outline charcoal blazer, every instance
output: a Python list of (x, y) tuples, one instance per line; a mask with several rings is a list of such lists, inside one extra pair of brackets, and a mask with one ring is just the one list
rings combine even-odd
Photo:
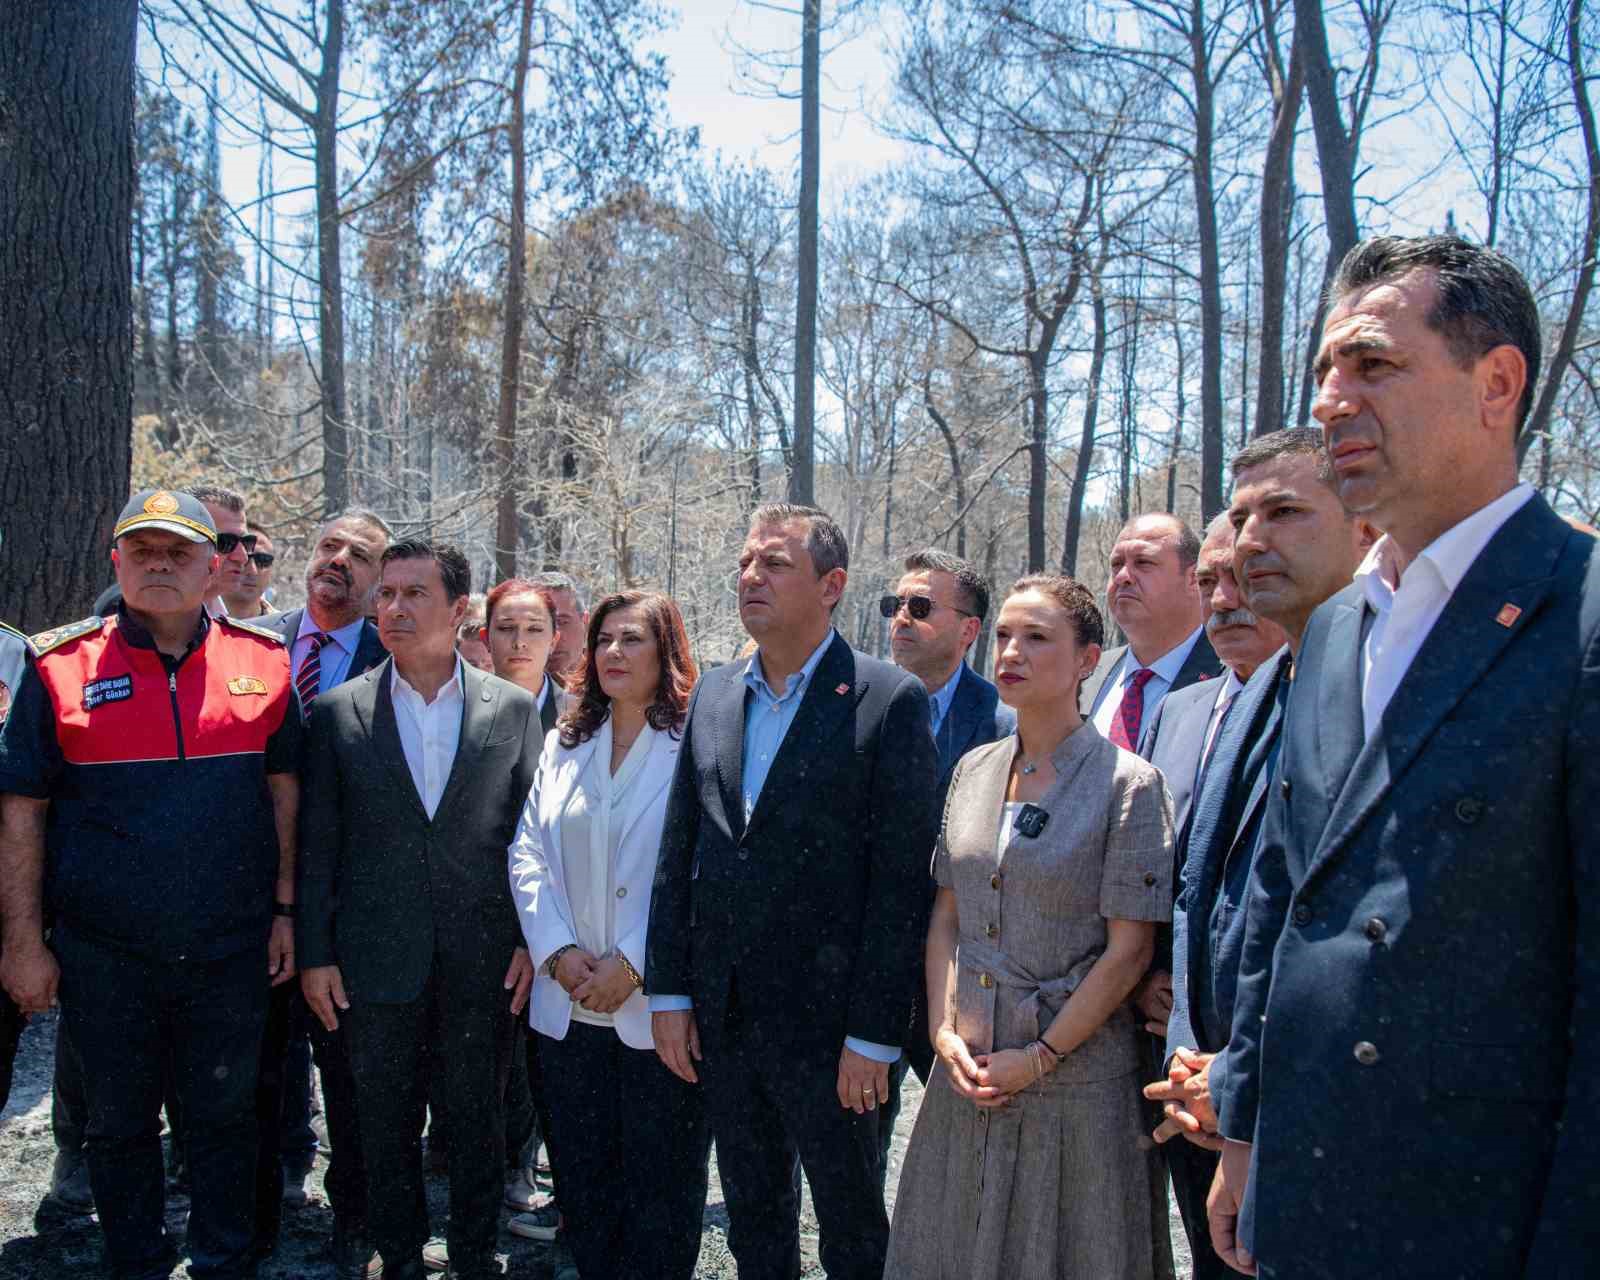
[(1594, 538), (1569, 526), (1535, 495), (1501, 527), (1465, 573), (1395, 692), (1371, 741), (1363, 731), (1360, 654), (1368, 610), (1359, 585), (1338, 594), (1310, 619), (1286, 707), (1281, 754), (1251, 886), (1232, 1030), (1219, 1100), (1223, 1134), (1253, 1143), (1254, 1254), (1276, 1274), (1310, 1277), (1392, 1274), (1407, 1241), (1423, 1250), (1416, 1265), (1431, 1276), (1572, 1277), (1593, 1273), (1600, 1123), (1589, 1079), (1600, 1052), (1600, 828), (1600, 563)]
[(747, 826), (743, 819), (744, 660), (708, 671), (695, 690), (669, 796), (648, 929), (646, 991), (692, 997), (702, 1040), (713, 1046), (725, 1024), (735, 989), (740, 1016), (769, 1039), (808, 1052), (839, 1048), (847, 1035), (887, 1046), (902, 1043), (909, 1014), (909, 973), (921, 951), (930, 857), (935, 843), (938, 770), (925, 689), (916, 676), (854, 650), (836, 633), (813, 674)]
[(499, 985), (513, 951), (524, 944), (506, 873), (507, 851), (539, 761), (544, 732), (532, 694), (462, 663), (463, 709), (459, 744), (443, 795), (431, 821), (423, 808), (401, 747), (391, 694), (393, 662), (389, 660), (318, 697), (313, 704), (302, 799), (296, 955), (301, 968), (338, 963), (350, 999), (399, 1004), (420, 997), (437, 953)]
[(1147, 737), (1149, 761), (1162, 773), (1172, 803), (1176, 829), (1181, 832), (1187, 819), (1219, 687), (1215, 681), (1206, 680), (1168, 693), (1157, 709)]

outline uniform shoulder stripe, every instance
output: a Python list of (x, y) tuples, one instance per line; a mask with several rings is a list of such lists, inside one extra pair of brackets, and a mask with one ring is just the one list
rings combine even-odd
[(260, 626), (224, 615), (217, 620), (229, 627), (247, 632), (281, 646), (285, 644), (284, 638), (278, 631)]
[(49, 629), (35, 634), (29, 640), (36, 654), (41, 656), (70, 641), (99, 630), (104, 625), (104, 619), (97, 615), (61, 627)]

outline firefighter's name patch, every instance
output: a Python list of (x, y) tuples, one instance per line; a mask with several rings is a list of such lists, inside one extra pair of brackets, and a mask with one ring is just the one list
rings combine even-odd
[(88, 683), (83, 686), (82, 704), (85, 711), (91, 710), (100, 704), (130, 699), (133, 695), (131, 675), (122, 675), (115, 677), (105, 678)]

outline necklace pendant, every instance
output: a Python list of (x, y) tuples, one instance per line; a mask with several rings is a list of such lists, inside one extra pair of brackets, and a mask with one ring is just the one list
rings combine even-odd
[(1034, 774), (1037, 770), (1037, 766), (1032, 763), (1024, 763), (1021, 773), (1025, 776)]

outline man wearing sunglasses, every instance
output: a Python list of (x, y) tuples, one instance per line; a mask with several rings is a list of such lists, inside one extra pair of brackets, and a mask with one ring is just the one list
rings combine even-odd
[[(996, 687), (973, 669), (965, 659), (983, 629), (989, 604), (989, 585), (975, 565), (963, 558), (931, 547), (908, 555), (895, 591), (880, 598), (880, 614), (890, 621), (890, 645), (895, 664), (917, 676), (925, 685), (930, 701), (930, 726), (938, 751), (939, 777), (936, 815), (942, 815), (945, 797), (957, 762), (966, 752), (1012, 733), (1016, 714), (1000, 703)], [(887, 1148), (899, 1107), (899, 1087), (907, 1061), (925, 1085), (933, 1064), (921, 962), (910, 976), (914, 1004), (903, 1057), (891, 1074), (891, 1093), (881, 1131), (884, 1151), (880, 1169), (887, 1170)], [(930, 907), (935, 887), (930, 876), (927, 888)]]
[(254, 549), (247, 552), (245, 565), (237, 593), (223, 593), (222, 600), (228, 614), (234, 617), (252, 619), (271, 613), (266, 597), (272, 585), (275, 554), (273, 542), (265, 531), (252, 525), (250, 533), (255, 539)]
[(257, 550), (257, 535), (248, 531), (244, 497), (236, 491), (220, 485), (205, 483), (190, 487), (190, 493), (203, 504), (216, 528), (218, 565), (204, 604), (207, 612), (212, 618), (232, 614), (226, 603), (228, 597), (242, 595), (242, 582), (250, 554)]

